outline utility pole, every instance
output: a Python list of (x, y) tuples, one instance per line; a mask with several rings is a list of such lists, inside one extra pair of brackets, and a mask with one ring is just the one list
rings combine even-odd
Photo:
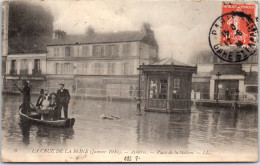
[(216, 101), (218, 104), (219, 96), (219, 78), (222, 74), (219, 72), (215, 75), (218, 77), (218, 81), (216, 82), (218, 82), (216, 86), (217, 86), (217, 90), (216, 88), (217, 92)]
[(138, 72), (139, 70), (138, 81), (138, 89), (137, 104), (137, 114), (135, 115), (141, 116), (142, 115), (141, 110), (141, 73), (142, 67), (137, 68)]

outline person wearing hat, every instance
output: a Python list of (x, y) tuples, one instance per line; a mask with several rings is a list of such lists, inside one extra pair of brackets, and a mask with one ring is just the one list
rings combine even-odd
[(43, 100), (44, 100), (44, 89), (41, 89), (40, 91), (40, 95), (37, 100), (36, 105), (37, 108), (41, 108)]
[(23, 81), (23, 83), (24, 87), (22, 91), (21, 91), (23, 95), (23, 109), (26, 114), (29, 115), (31, 114), (30, 101), (31, 97), (30, 96), (30, 86), (28, 82), (27, 81)]
[(60, 120), (61, 116), (61, 111), (63, 108), (64, 113), (64, 117), (67, 118), (68, 118), (68, 106), (70, 99), (70, 94), (68, 90), (66, 89), (64, 89), (64, 84), (58, 84), (60, 85), (60, 89), (57, 92), (57, 96), (56, 101), (58, 106), (57, 115)]

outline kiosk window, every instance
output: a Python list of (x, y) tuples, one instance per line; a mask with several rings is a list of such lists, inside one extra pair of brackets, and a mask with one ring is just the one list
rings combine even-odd
[(167, 97), (167, 91), (168, 87), (167, 80), (165, 79), (158, 79), (154, 78), (150, 80), (150, 98), (153, 99), (166, 99)]

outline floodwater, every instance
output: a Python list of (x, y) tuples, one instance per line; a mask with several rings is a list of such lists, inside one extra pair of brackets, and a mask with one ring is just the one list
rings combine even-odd
[[(148, 149), (154, 151), (179, 148), (191, 151), (195, 151), (206, 150), (210, 152), (245, 153), (257, 153), (258, 140), (258, 114), (256, 109), (242, 110), (236, 114), (229, 109), (203, 108), (193, 109), (191, 113), (177, 113), (171, 114), (148, 112), (142, 112), (142, 116), (136, 116), (136, 104), (132, 102), (123, 102), (92, 100), (71, 100), (69, 107), (69, 116), (76, 119), (73, 129), (53, 128), (35, 125), (25, 126), (20, 122), (20, 118), (18, 112), (18, 108), (22, 101), (20, 96), (9, 96), (3, 96), (2, 109), (2, 148), (12, 147), (26, 149), (56, 147), (76, 148), (115, 149)], [(109, 116), (111, 115), (120, 117), (120, 119), (111, 120), (103, 119), (99, 116), (103, 114)], [(36, 98), (31, 100), (35, 102)]]

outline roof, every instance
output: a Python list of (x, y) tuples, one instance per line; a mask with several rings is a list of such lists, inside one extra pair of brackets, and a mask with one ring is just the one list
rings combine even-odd
[(184, 71), (187, 72), (196, 73), (197, 71), (197, 67), (186, 64), (183, 63), (175, 60), (171, 58), (166, 58), (152, 64), (144, 65), (141, 66), (141, 67), (144, 73), (147, 72), (180, 72)]
[(96, 33), (88, 35), (66, 35), (65, 37), (58, 39), (53, 40), (47, 45), (59, 45), (78, 44), (84, 44), (103, 43), (111, 43), (124, 42), (137, 41), (141, 41), (146, 35), (146, 33), (145, 32), (137, 31), (128, 31), (126, 32), (100, 33)]
[(150, 65), (170, 65), (185, 66), (191, 66), (193, 65), (189, 65), (178, 61), (173, 59), (174, 58), (170, 58), (168, 57), (166, 58), (161, 60)]

